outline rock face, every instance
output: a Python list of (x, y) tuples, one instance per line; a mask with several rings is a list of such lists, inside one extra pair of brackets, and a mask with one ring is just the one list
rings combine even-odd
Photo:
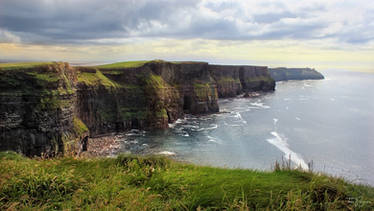
[(276, 81), (296, 80), (315, 80), (324, 79), (324, 76), (320, 73), (315, 70), (316, 69), (306, 68), (287, 68), (282, 67), (278, 68), (269, 68), (269, 72), (272, 78)]
[(45, 154), (50, 155), (83, 149), (79, 145), (89, 136), (93, 137), (109, 133), (125, 131), (131, 129), (142, 129), (167, 128), (169, 124), (182, 117), (187, 113), (194, 114), (218, 113), (219, 109), (217, 101), (219, 97), (233, 97), (243, 92), (260, 91), (273, 91), (276, 83), (270, 76), (266, 67), (209, 65), (203, 62), (178, 62), (150, 61), (138, 67), (118, 67), (114, 68), (98, 67), (71, 67), (66, 63), (55, 63), (25, 68), (14, 68), (10, 70), (0, 68), (0, 150), (14, 150), (30, 156)]
[(76, 100), (76, 92), (75, 87), (76, 79), (76, 75), (67, 63), (58, 63), (59, 64), (41, 66), (37, 68), (24, 69), (0, 70), (0, 150), (13, 150), (21, 152), (27, 155), (39, 155), (43, 152), (49, 155), (53, 155), (64, 151), (64, 142), (75, 136), (74, 131), (74, 107)]

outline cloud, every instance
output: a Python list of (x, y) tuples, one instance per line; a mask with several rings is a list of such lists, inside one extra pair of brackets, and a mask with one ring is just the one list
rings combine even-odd
[(157, 38), (227, 40), (276, 40), (291, 39), (300, 40), (333, 39), (337, 42), (356, 44), (368, 43), (374, 40), (374, 11), (374, 5), (371, 0), (347, 0), (343, 2), (339, 0), (268, 0), (264, 1), (246, 0), (135, 0), (80, 0), (1, 0), (0, 9), (0, 42), (17, 42), (37, 44), (115, 44), (136, 38)]
[(0, 43), (18, 43), (20, 42), (20, 38), (17, 36), (6, 30), (4, 30), (0, 29)]

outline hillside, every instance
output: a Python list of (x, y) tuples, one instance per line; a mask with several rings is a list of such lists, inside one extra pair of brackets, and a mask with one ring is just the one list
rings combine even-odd
[(44, 210), (57, 209), (112, 210), (116, 209), (135, 210), (235, 210), (374, 210), (374, 188), (350, 184), (340, 179), (297, 170), (279, 169), (273, 172), (205, 167), (177, 162), (161, 157), (139, 157), (122, 155), (117, 158), (88, 159), (58, 158), (46, 160), (26, 158), (11, 152), (1, 152), (0, 158), (0, 209), (27, 209)]

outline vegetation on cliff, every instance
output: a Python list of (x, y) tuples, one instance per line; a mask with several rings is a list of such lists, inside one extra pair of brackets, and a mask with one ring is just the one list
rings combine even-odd
[(307, 172), (285, 169), (272, 172), (262, 172), (250, 170), (230, 169), (203, 167), (177, 162), (161, 157), (143, 157), (123, 155), (115, 158), (78, 159), (66, 157), (47, 160), (26, 158), (11, 152), (1, 152), (0, 158), (0, 209), (35, 209), (39, 210), (52, 209), (93, 209), (162, 210), (192, 210), (197, 209), (220, 210), (224, 209), (233, 210), (263, 209), (272, 210), (374, 210), (374, 188), (360, 185), (353, 185), (339, 179)]
[(146, 62), (147, 63), (151, 61), (144, 60), (142, 61), (132, 61), (120, 62), (109, 64), (102, 65), (96, 66), (97, 68), (102, 69), (112, 69), (129, 68), (135, 68), (143, 66)]
[(0, 69), (2, 70), (6, 70), (23, 69), (34, 68), (39, 66), (43, 66), (53, 64), (53, 62), (25, 62), (23, 63), (0, 63)]
[(104, 75), (101, 71), (94, 69), (90, 70), (92, 71), (82, 71), (78, 73), (78, 82), (87, 85), (87, 86), (96, 87), (102, 86), (106, 88), (118, 88), (122, 87), (121, 85), (116, 82), (111, 80)]
[(82, 120), (75, 116), (73, 118), (73, 122), (74, 130), (77, 135), (81, 135), (85, 133), (89, 132), (89, 130), (86, 125), (82, 122)]

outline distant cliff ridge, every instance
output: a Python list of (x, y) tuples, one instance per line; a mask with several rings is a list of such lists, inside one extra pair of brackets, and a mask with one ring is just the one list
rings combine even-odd
[(316, 69), (306, 68), (289, 68), (282, 67), (278, 68), (269, 68), (269, 72), (272, 78), (276, 81), (296, 80), (313, 80), (324, 79), (324, 76), (320, 73), (315, 70)]
[(48, 63), (0, 64), (0, 150), (14, 150), (30, 156), (43, 154), (52, 155), (69, 151), (77, 151), (81, 143), (89, 136), (95, 136), (113, 132), (120, 132), (135, 128), (142, 129), (167, 128), (168, 123), (172, 123), (186, 114), (205, 114), (219, 111), (217, 100), (221, 97), (233, 97), (239, 94), (254, 91), (273, 91), (275, 87), (275, 81), (269, 76), (268, 67), (211, 65), (204, 62), (169, 62), (157, 60), (153, 61), (126, 62), (92, 67), (72, 67), (67, 63)]

